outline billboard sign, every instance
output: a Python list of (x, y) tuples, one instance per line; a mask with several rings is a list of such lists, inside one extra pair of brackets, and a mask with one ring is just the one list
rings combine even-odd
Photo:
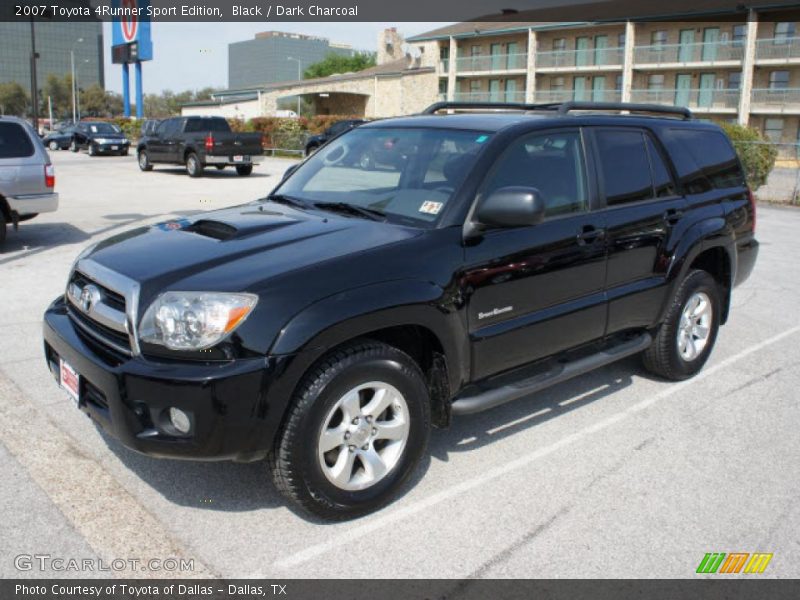
[[(151, 23), (148, 14), (150, 0), (112, 0), (112, 6), (116, 15), (112, 23), (112, 56), (126, 59), (113, 62), (131, 62), (153, 60), (153, 49), (151, 37)], [(120, 46), (128, 46), (124, 49), (118, 47)]]

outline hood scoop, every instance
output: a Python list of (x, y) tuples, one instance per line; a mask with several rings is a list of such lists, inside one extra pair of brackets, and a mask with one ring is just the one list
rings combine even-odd
[(226, 241), (235, 238), (238, 233), (238, 229), (232, 225), (218, 221), (210, 220), (199, 220), (184, 229), (185, 231), (222, 241)]
[(201, 219), (184, 228), (183, 231), (222, 241), (227, 241), (235, 239), (241, 239), (246, 237), (280, 229), (299, 222), (293, 219), (272, 220), (264, 221), (261, 213), (259, 213), (260, 219), (238, 219), (236, 225), (223, 221), (208, 219)]

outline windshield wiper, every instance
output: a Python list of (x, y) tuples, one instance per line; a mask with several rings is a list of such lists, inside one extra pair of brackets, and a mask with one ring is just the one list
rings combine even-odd
[(291, 206), (303, 209), (309, 209), (309, 204), (301, 199), (283, 194), (273, 194), (266, 197), (266, 200)]
[(382, 221), (386, 220), (386, 213), (377, 209), (368, 208), (343, 202), (318, 202), (313, 205), (323, 210), (329, 210), (334, 212), (347, 213), (356, 215), (376, 221)]

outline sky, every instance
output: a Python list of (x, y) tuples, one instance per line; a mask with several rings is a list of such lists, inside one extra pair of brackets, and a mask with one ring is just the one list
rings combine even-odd
[[(167, 89), (177, 92), (208, 87), (227, 88), (227, 49), (229, 43), (250, 39), (258, 32), (272, 29), (324, 37), (334, 42), (348, 43), (357, 49), (375, 51), (379, 32), (388, 27), (396, 27), (406, 38), (448, 24), (441, 23), (314, 22), (255, 23), (152, 23), (152, 34), (155, 60), (143, 63), (143, 81), (145, 93), (158, 93)], [(104, 36), (106, 41), (105, 66), (106, 89), (121, 93), (121, 66), (111, 64), (110, 48), (111, 32), (111, 23), (104, 23)], [(131, 72), (131, 92), (133, 93), (133, 72)]]

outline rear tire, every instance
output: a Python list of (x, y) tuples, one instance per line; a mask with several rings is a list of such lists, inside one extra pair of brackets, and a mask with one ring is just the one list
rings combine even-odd
[(60, 149), (59, 143), (56, 141), (50, 141), (48, 145), (49, 150), (54, 151), (56, 151)]
[(253, 170), (253, 165), (241, 165), (236, 167), (237, 174), (240, 176), (250, 176)]
[(141, 171), (152, 171), (153, 167), (152, 163), (149, 160), (149, 155), (145, 149), (141, 149), (138, 153), (137, 159), (139, 167)]
[(328, 520), (346, 520), (372, 512), (391, 501), (409, 477), (424, 454), (430, 434), (430, 399), (423, 375), (414, 361), (400, 350), (379, 342), (364, 340), (346, 346), (329, 354), (308, 371), (296, 391), (270, 457), (270, 464), (275, 485), (289, 501), (300, 509)]
[(96, 156), (97, 155), (97, 151), (95, 146), (94, 145), (90, 143), (88, 147), (88, 155), (92, 157)]
[(69, 150), (74, 153), (78, 153), (79, 149), (77, 142), (75, 140), (71, 140), (69, 147)]
[(190, 152), (186, 158), (186, 170), (188, 175), (193, 178), (201, 177), (203, 170), (203, 166), (196, 154), (194, 152)]
[(667, 315), (652, 344), (643, 354), (643, 363), (647, 370), (666, 379), (678, 381), (690, 378), (702, 369), (713, 349), (718, 332), (721, 309), (721, 297), (719, 285), (708, 272), (700, 270), (692, 270), (680, 284), (667, 311)]
[(2, 251), (5, 243), (7, 231), (7, 224), (5, 219), (5, 215), (0, 210), (0, 252)]

